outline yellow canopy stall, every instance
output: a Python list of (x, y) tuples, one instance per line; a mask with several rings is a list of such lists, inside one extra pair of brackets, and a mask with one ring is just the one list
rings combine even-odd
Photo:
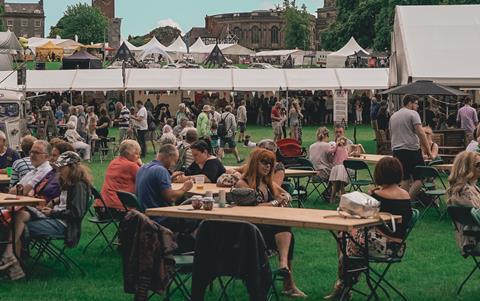
[(56, 45), (51, 41), (50, 41), (45, 44), (41, 46), (36, 48), (36, 55), (37, 61), (51, 62), (54, 61), (61, 61), (63, 58), (64, 53), (64, 49), (61, 47)]

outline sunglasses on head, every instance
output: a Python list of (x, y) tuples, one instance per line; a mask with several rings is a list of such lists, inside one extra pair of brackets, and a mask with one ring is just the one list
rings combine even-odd
[(260, 162), (261, 164), (266, 165), (273, 165), (273, 160), (269, 159), (261, 159)]
[(476, 162), (475, 165), (476, 168), (480, 168), (480, 162)]

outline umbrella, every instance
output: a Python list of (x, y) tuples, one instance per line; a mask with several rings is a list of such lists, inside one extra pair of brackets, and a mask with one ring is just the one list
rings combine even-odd
[(457, 96), (467, 96), (468, 94), (459, 90), (430, 81), (425, 80), (421, 80), (409, 84), (389, 89), (380, 93), (381, 94), (392, 94), (401, 95), (405, 94), (418, 95), (434, 95)]

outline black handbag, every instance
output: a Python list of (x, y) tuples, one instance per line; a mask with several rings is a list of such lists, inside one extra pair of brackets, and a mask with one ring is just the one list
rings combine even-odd
[(226, 197), (227, 203), (234, 205), (241, 206), (255, 206), (262, 201), (262, 197), (261, 196), (256, 190), (249, 188), (233, 188), (227, 195)]

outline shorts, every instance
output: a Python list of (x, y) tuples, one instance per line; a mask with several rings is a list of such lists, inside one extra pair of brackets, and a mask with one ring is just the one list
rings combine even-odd
[(417, 174), (415, 174), (415, 166), (424, 166), (425, 164), (421, 151), (422, 150), (417, 150), (413, 151), (413, 150), (400, 149), (398, 150), (393, 150), (393, 157), (397, 158), (401, 162), (403, 169), (403, 180), (409, 180), (413, 178), (413, 180), (419, 180), (422, 178)]
[(282, 131), (282, 125), (280, 124), (276, 124), (274, 125), (273, 126), (273, 131), (275, 136), (281, 136), (283, 134)]
[(225, 148), (225, 145), (228, 144), (229, 148), (234, 148), (236, 147), (236, 143), (234, 137), (223, 137), (225, 138), (220, 138), (220, 146), (221, 148)]
[(243, 122), (238, 122), (238, 125), (240, 133), (244, 133), (246, 129), (246, 124)]

